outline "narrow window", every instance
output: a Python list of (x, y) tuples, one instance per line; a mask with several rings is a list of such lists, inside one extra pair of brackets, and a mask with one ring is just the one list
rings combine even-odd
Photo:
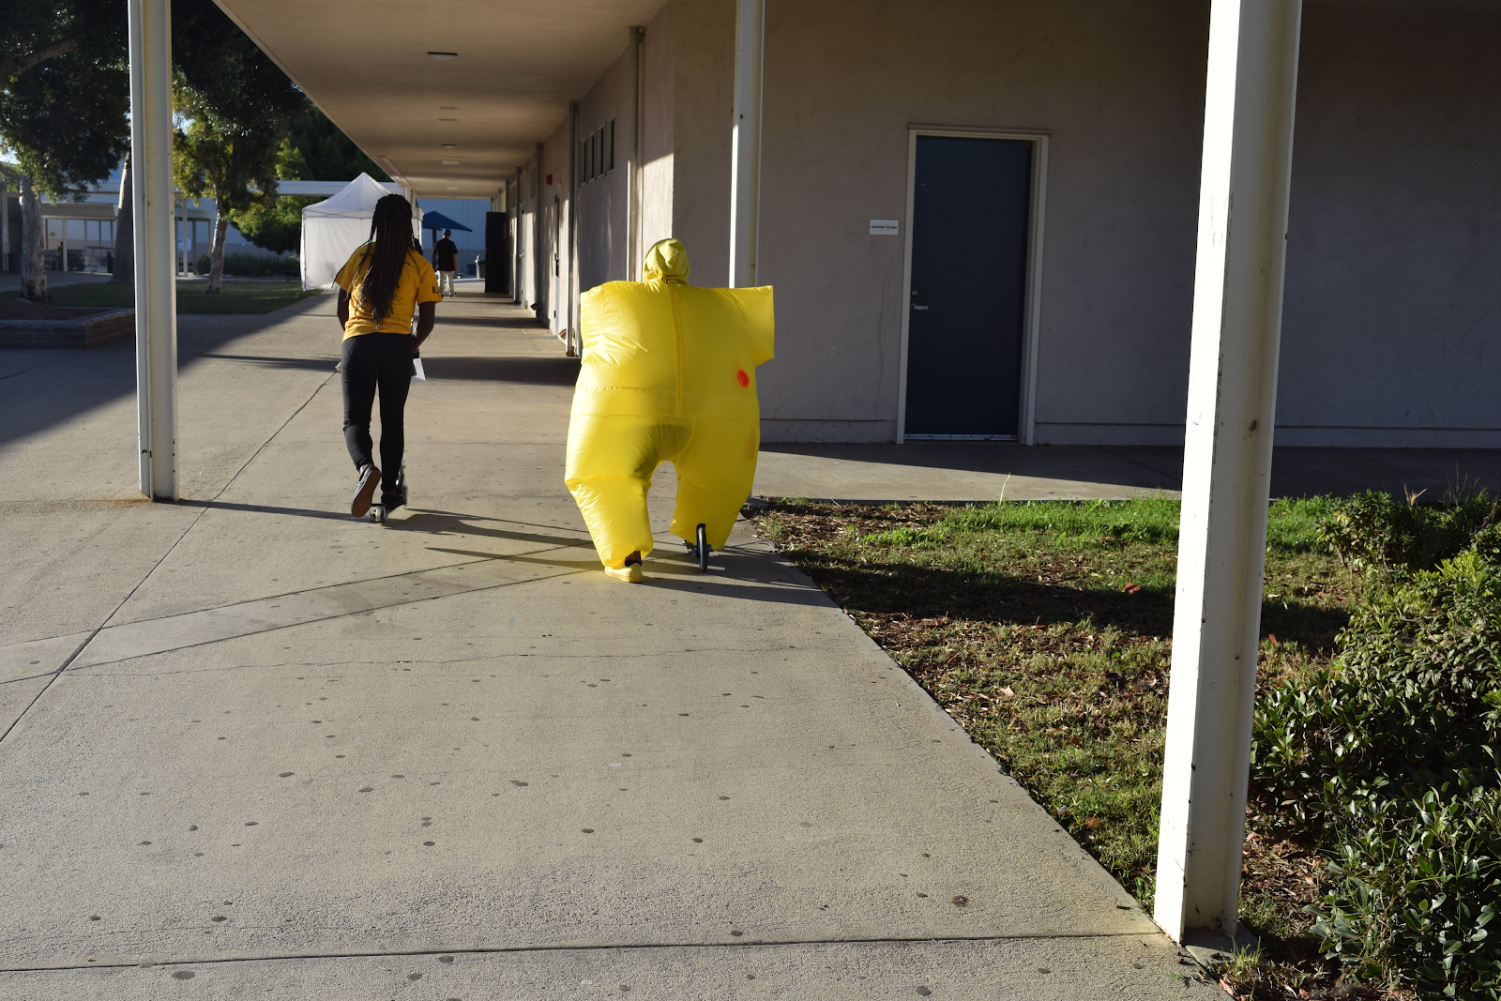
[(607, 126), (608, 132), (608, 164), (607, 169), (612, 172), (615, 167), (615, 119), (610, 119)]

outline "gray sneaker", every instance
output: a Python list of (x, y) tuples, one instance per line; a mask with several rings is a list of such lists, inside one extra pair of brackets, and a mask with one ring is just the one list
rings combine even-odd
[(372, 465), (366, 465), (361, 469), (357, 483), (357, 488), (351, 503), (351, 515), (356, 518), (363, 518), (368, 512), (372, 503), (372, 499), (381, 480), (381, 471)]

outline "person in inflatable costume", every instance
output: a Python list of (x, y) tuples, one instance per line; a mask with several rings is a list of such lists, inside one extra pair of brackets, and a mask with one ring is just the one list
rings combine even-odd
[(645, 257), (643, 282), (612, 281), (588, 291), (581, 299), (582, 365), (573, 400), (567, 448), (566, 482), (584, 517), (607, 573), (620, 580), (641, 581), (641, 560), (654, 548), (646, 498), (656, 467), (669, 460), (677, 467), (678, 491), (670, 531), (687, 542), (696, 539), (697, 524), (705, 524), (709, 547), (721, 549), (752, 487), (759, 448), (759, 411), (754, 368), (773, 357), (773, 297), (772, 288), (712, 289), (688, 286), (689, 261), (684, 244), (673, 238), (653, 244)]

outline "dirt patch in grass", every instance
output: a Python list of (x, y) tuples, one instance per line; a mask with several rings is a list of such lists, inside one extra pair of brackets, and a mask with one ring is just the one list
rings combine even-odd
[[(755, 518), (758, 529), (838, 603), (1129, 890), (1150, 909), (1155, 871), (1175, 580), (1178, 503), (1167, 498), (1121, 502), (1036, 502), (965, 508), (920, 504), (872, 507), (775, 500)], [(1274, 822), (1276, 805), (1255, 800), (1253, 790), (1243, 874), (1242, 919), (1262, 937), (1262, 956), (1227, 975), (1226, 985), (1245, 998), (1303, 998), (1333, 988), (1336, 971), (1321, 960), (1302, 907), (1316, 901), (1325, 863), (1315, 846), (1285, 839)], [(1323, 501), (1277, 502), (1271, 511), (1258, 683), (1262, 690), (1329, 665), (1357, 583), (1335, 557), (1319, 549), (1313, 530)]]

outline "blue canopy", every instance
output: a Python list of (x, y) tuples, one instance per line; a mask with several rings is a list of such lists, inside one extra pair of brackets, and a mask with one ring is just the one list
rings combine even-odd
[(427, 211), (423, 213), (422, 228), (434, 230), (450, 230), (468, 232), (473, 232), (472, 229), (436, 211)]

